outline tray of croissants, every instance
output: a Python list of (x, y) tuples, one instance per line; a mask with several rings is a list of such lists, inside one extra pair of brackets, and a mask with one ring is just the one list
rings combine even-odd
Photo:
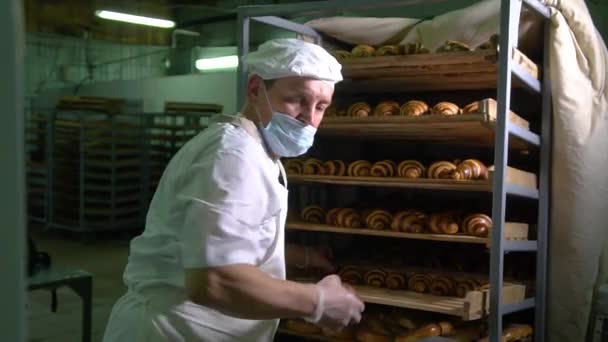
[[(340, 107), (333, 105), (326, 110), (323, 124), (344, 122), (353, 123), (370, 123), (374, 122), (381, 123), (416, 123), (424, 120), (445, 121), (452, 119), (466, 118), (472, 120), (495, 121), (497, 117), (497, 102), (491, 97), (466, 104), (462, 107), (451, 101), (442, 101), (432, 105), (419, 99), (414, 99), (401, 103), (395, 100), (381, 101), (375, 104), (359, 101)], [(510, 110), (509, 117), (511, 122), (528, 130), (530, 126), (529, 122)]]
[[(314, 204), (304, 207), (300, 213), (299, 220), (290, 215), (287, 227), (292, 228), (299, 223), (349, 229), (417, 234), (431, 234), (453, 236), (463, 235), (484, 238), (488, 237), (492, 227), (492, 218), (484, 213), (464, 213), (458, 210), (448, 210), (429, 213), (416, 209), (405, 209), (393, 212), (380, 208), (373, 208), (358, 210), (351, 207), (338, 207), (325, 210), (319, 205)], [(506, 240), (527, 240), (528, 236), (529, 225), (525, 223), (506, 222), (503, 229)]]
[[(483, 322), (464, 322), (412, 311), (378, 306), (368, 306), (363, 314), (360, 322), (339, 330), (327, 329), (300, 319), (290, 319), (282, 320), (280, 327), (280, 332), (285, 334), (298, 336), (313, 340), (326, 341), (390, 342), (412, 342), (421, 341), (427, 338), (440, 336), (455, 342), (487, 342), (487, 325)], [(502, 341), (509, 342), (522, 342), (531, 341), (533, 329), (529, 324), (507, 324), (503, 332)]]
[[(374, 161), (362, 160), (347, 161), (343, 160), (323, 160), (307, 157), (285, 159), (283, 162), (288, 176), (296, 180), (299, 176), (310, 177), (321, 177), (329, 179), (358, 181), (385, 181), (390, 182), (394, 181), (401, 182), (456, 184), (466, 182), (470, 183), (475, 182), (489, 185), (492, 178), (494, 166), (487, 167), (482, 161), (471, 158), (463, 160), (440, 160), (426, 165), (419, 161), (411, 159), (399, 161), (387, 160)], [(506, 181), (512, 184), (532, 188), (537, 188), (537, 178), (535, 174), (507, 166), (506, 173)]]

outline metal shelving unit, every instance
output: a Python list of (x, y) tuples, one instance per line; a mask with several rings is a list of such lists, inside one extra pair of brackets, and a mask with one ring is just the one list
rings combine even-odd
[[(494, 159), (495, 171), (491, 186), (492, 196), (492, 212), (493, 226), (490, 238), (490, 267), (489, 334), (491, 342), (499, 342), (503, 330), (502, 325), (504, 315), (535, 308), (535, 342), (545, 341), (546, 330), (546, 282), (549, 205), (551, 130), (551, 103), (550, 82), (548, 73), (543, 73), (540, 80), (534, 78), (513, 60), (513, 54), (516, 47), (522, 6), (526, 6), (545, 21), (544, 40), (544, 51), (547, 51), (549, 10), (539, 0), (501, 0), (500, 35), (496, 82), (498, 107), (493, 140), (490, 144), (494, 149)], [(334, 15), (345, 10), (364, 10), (372, 8), (406, 7), (412, 13), (416, 13), (417, 9), (427, 6), (418, 1), (384, 0), (380, 1), (355, 0), (347, 2), (332, 1), (301, 3), (285, 5), (247, 6), (238, 8), (238, 22), (240, 29), (238, 40), (238, 51), (240, 56), (248, 55), (250, 42), (250, 26), (253, 21), (262, 23), (311, 37), (317, 44), (321, 44), (323, 38), (321, 34), (307, 26), (286, 20), (281, 16), (296, 15), (307, 15), (320, 17), (324, 15)], [(503, 305), (503, 283), (505, 252), (532, 252), (536, 253), (537, 266), (535, 296), (518, 303)], [(538, 202), (537, 240), (533, 241), (506, 241), (503, 235), (505, 224), (505, 210), (510, 194), (525, 197), (529, 200)], [(506, 183), (506, 171), (508, 163), (510, 143), (521, 141), (532, 146), (539, 156), (540, 164), (538, 173), (539, 185), (538, 192)], [(539, 135), (524, 130), (507, 120), (511, 105), (511, 90), (515, 83), (542, 97), (542, 115)], [(248, 71), (245, 65), (240, 64), (237, 87), (239, 107), (245, 99), (245, 83)], [(548, 53), (543, 53), (542, 71), (548, 70)], [(321, 125), (319, 133), (324, 132)]]

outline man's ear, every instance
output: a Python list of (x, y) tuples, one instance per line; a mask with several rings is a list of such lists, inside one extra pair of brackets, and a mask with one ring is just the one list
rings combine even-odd
[(262, 78), (257, 75), (253, 75), (248, 79), (247, 88), (247, 96), (249, 100), (256, 101), (261, 94), (262, 89), (261, 89), (263, 82)]

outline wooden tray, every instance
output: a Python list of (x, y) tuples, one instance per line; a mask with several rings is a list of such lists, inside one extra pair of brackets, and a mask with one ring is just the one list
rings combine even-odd
[[(337, 90), (349, 92), (384, 92), (460, 90), (495, 89), (497, 85), (498, 69), (498, 55), (496, 51), (488, 50), (476, 51), (448, 52), (363, 58), (349, 58), (341, 61), (345, 80), (338, 85)], [(514, 48), (514, 60), (520, 64), (533, 77), (538, 79), (538, 67), (522, 53)], [(519, 82), (514, 77), (514, 85), (519, 86)]]
[[(349, 340), (339, 339), (333, 338), (318, 334), (313, 335), (309, 334), (304, 334), (293, 331), (283, 327), (279, 327), (277, 331), (278, 333), (287, 335), (297, 337), (303, 338), (311, 340), (329, 342), (340, 342), (351, 341)], [(351, 340), (354, 341), (356, 340)]]
[[(427, 115), (416, 117), (403, 116), (365, 117), (326, 117), (319, 128), (319, 135), (327, 136), (358, 138), (396, 139), (414, 141), (422, 141), (440, 143), (454, 143), (465, 146), (473, 146), (490, 147), (494, 145), (495, 129), (495, 118), (488, 114), (475, 114), (474, 113), (453, 116)], [(509, 141), (511, 148), (526, 150), (530, 148), (529, 144), (524, 140), (511, 134)]]
[[(440, 297), (427, 294), (421, 294), (409, 291), (397, 291), (371, 287), (367, 286), (354, 286), (358, 296), (364, 301), (368, 303), (379, 304), (439, 313), (459, 317), (464, 320), (475, 320), (480, 319), (489, 313), (489, 290), (477, 291), (470, 291), (464, 298), (450, 297)], [(525, 298), (525, 286), (517, 284), (505, 283), (503, 290), (503, 304), (507, 305), (522, 302)]]
[[(484, 181), (459, 180), (422, 178), (414, 179), (410, 179), (398, 177), (361, 177), (339, 176), (313, 175), (288, 174), (288, 182), (293, 183), (318, 183), (323, 184), (346, 185), (403, 188), (409, 188), (439, 190), (470, 191), (491, 192), (493, 188), (493, 184), (494, 166), (489, 166), (489, 180)], [(507, 167), (506, 172), (506, 183), (522, 186), (531, 189), (537, 189), (537, 178), (535, 174), (519, 170), (512, 167)]]
[[(461, 243), (484, 244), (489, 247), (491, 242), (491, 237), (486, 238), (478, 237), (462, 234), (447, 235), (443, 234), (415, 233), (410, 233), (396, 232), (388, 230), (375, 230), (364, 228), (349, 228), (320, 224), (315, 224), (300, 222), (295, 222), (291, 221), (286, 223), (286, 228), (292, 230), (315, 232), (324, 232), (342, 234), (376, 236), (391, 238), (398, 238)], [(504, 222), (503, 231), (506, 240), (528, 240), (528, 235), (529, 225), (524, 223)]]

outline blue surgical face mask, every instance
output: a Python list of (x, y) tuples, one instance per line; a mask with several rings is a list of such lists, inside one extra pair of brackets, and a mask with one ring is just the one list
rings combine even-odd
[(272, 152), (278, 156), (283, 157), (295, 157), (306, 153), (313, 143), (316, 130), (317, 129), (286, 114), (279, 112), (273, 110), (264, 86), (264, 93), (268, 104), (272, 112), (272, 119), (266, 127), (263, 126), (260, 113), (256, 106), (256, 110), (259, 120), (258, 127), (265, 142)]

